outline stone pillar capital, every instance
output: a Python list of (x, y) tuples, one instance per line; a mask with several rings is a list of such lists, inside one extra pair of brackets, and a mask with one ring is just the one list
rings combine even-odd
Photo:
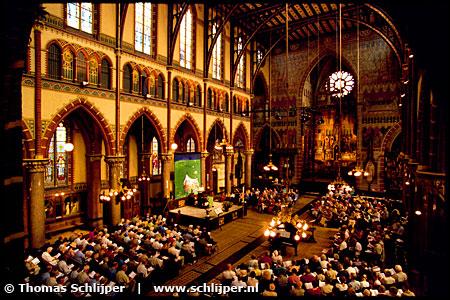
[(249, 150), (245, 150), (243, 151), (244, 155), (248, 156), (252, 156), (254, 153), (255, 152), (254, 149), (247, 149)]
[(172, 153), (161, 153), (161, 159), (163, 162), (170, 161), (172, 158)]
[(45, 169), (48, 163), (49, 163), (49, 159), (23, 159), (23, 164), (26, 168), (29, 173), (34, 173), (45, 172)]
[(125, 156), (105, 156), (105, 161), (108, 165), (113, 167), (116, 166), (120, 166), (125, 160)]
[(231, 148), (226, 147), (225, 150), (225, 156), (228, 157), (232, 156), (234, 154), (234, 150), (235, 149)]
[(206, 158), (209, 156), (209, 152), (205, 151), (206, 152), (201, 152), (201, 158), (205, 159)]
[(88, 158), (89, 162), (101, 161), (101, 160), (103, 156), (102, 154), (87, 154), (86, 157)]

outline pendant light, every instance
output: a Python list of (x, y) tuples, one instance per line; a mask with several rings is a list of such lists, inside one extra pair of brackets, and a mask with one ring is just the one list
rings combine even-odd
[[(271, 116), (271, 55), (269, 52), (269, 103), (269, 153), (269, 160), (268, 164), (263, 167), (264, 171), (268, 172), (273, 171), (277, 171), (278, 167), (272, 163), (272, 137)], [(269, 49), (271, 49), (271, 33), (270, 36), (270, 44)]]
[(142, 174), (138, 177), (138, 181), (142, 182), (149, 181), (150, 181), (150, 176), (147, 175), (145, 169), (145, 165), (144, 146), (144, 117), (142, 114), (141, 121), (141, 158), (142, 170)]

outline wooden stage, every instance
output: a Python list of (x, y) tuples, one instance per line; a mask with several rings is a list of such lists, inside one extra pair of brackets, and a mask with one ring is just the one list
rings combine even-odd
[(206, 209), (189, 206), (185, 206), (178, 208), (170, 210), (169, 212), (176, 221), (181, 224), (188, 225), (199, 225), (206, 228), (211, 229), (215, 229), (224, 224), (241, 217), (244, 215), (244, 207), (239, 205), (234, 204), (230, 207), (228, 211), (223, 211), (223, 203), (214, 201), (213, 206)]

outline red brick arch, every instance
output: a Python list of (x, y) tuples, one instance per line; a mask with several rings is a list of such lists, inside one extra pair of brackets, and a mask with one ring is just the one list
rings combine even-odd
[(106, 155), (111, 155), (115, 154), (114, 135), (112, 130), (110, 126), (101, 113), (95, 106), (84, 98), (81, 97), (62, 108), (59, 112), (55, 114), (45, 130), (42, 140), (42, 150), (45, 156), (49, 155), (47, 150), (51, 139), (59, 123), (65, 119), (68, 115), (77, 109), (82, 109), (91, 116), (94, 121), (99, 127), (104, 139), (105, 145), (105, 149)]
[(200, 128), (195, 120), (195, 118), (189, 113), (187, 113), (181, 117), (172, 131), (170, 142), (174, 141), (175, 135), (177, 131), (180, 126), (185, 120), (189, 123), (190, 123), (194, 130), (195, 135), (196, 139), (196, 144), (200, 150), (203, 144), (203, 137), (202, 137)]
[(24, 141), (25, 151), (25, 158), (32, 158), (34, 155), (35, 151), (34, 144), (34, 140), (30, 130), (28, 126), (24, 120), (21, 120), (22, 132)]
[(166, 151), (166, 136), (165, 132), (161, 123), (157, 117), (150, 109), (146, 107), (142, 107), (135, 113), (133, 115), (128, 121), (123, 129), (121, 133), (119, 146), (122, 153), (125, 139), (131, 127), (136, 120), (143, 115), (145, 115), (155, 129), (159, 138), (161, 146), (161, 150), (164, 154)]
[(390, 151), (393, 143), (396, 138), (401, 132), (401, 123), (399, 122), (392, 126), (386, 134), (383, 140), (382, 145), (381, 147), (382, 151)]
[(247, 150), (249, 149), (250, 139), (249, 135), (245, 126), (243, 123), (244, 122), (241, 122), (234, 132), (233, 137), (233, 146), (236, 144), (237, 140), (239, 137), (243, 139), (244, 144), (244, 148)]
[(224, 137), (228, 142), (228, 134), (225, 125), (221, 119), (219, 118), (217, 118), (210, 127), (207, 132), (206, 139), (208, 140), (211, 133), (216, 123), (224, 130)]

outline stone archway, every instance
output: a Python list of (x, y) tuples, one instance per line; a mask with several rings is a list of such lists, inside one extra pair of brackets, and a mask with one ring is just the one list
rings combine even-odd
[(115, 153), (114, 136), (113, 132), (110, 126), (101, 113), (96, 107), (84, 98), (79, 98), (64, 107), (54, 116), (45, 130), (42, 140), (43, 145), (42, 150), (46, 158), (48, 152), (48, 148), (52, 137), (59, 123), (66, 118), (69, 114), (78, 109), (82, 109), (96, 122), (100, 129), (105, 143), (105, 149), (106, 155), (112, 155)]

